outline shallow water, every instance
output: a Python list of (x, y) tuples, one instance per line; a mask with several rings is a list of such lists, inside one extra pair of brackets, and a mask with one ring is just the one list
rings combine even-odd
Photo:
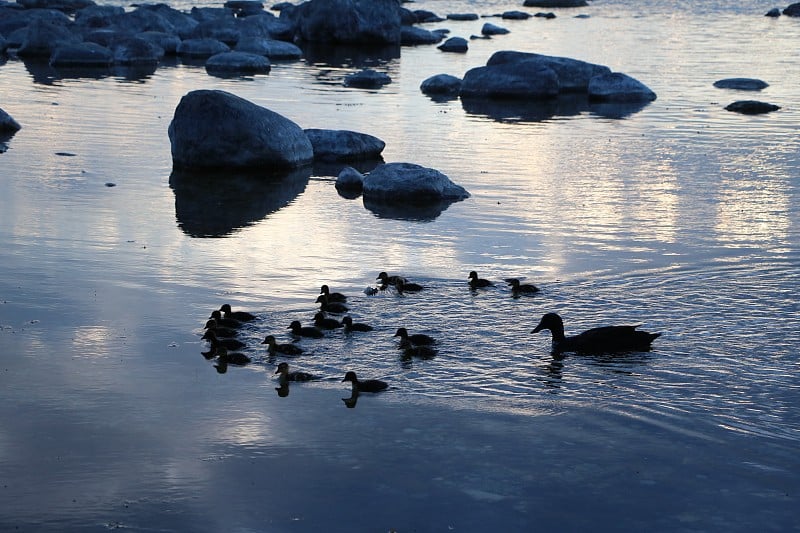
[[(559, 13), (555, 20), (499, 21), (511, 34), (471, 42), (468, 54), (443, 54), (434, 47), (407, 48), (353, 63), (309, 53), (305, 61), (275, 64), (269, 75), (245, 79), (214, 79), (201, 68), (177, 63), (141, 77), (70, 78), (11, 58), (0, 67), (0, 106), (23, 125), (0, 156), (0, 255), (5, 274), (0, 280), (0, 346), (3, 351), (0, 428), (0, 529), (83, 531), (97, 529), (228, 531), (461, 531), (557, 529), (788, 531), (798, 529), (798, 284), (800, 277), (798, 210), (800, 67), (791, 52), (800, 36), (800, 21), (762, 17), (774, 5), (763, 2), (632, 2), (619, 0)], [(172, 178), (167, 127), (180, 97), (196, 88), (222, 88), (281, 113), (305, 127), (358, 130), (386, 140), (385, 159), (436, 167), (473, 194), (438, 214), (377, 212), (336, 194), (331, 174), (321, 167), (278, 183), (238, 180), (239, 189), (209, 182), (198, 189)], [(500, 49), (533, 51), (602, 63), (640, 79), (658, 93), (658, 100), (619, 119), (579, 101), (553, 109), (523, 107), (477, 108), (459, 101), (435, 102), (418, 92), (420, 81), (439, 72), (461, 75)], [(300, 342), (307, 351), (290, 365), (326, 377), (318, 383), (292, 385), (286, 398), (275, 393), (274, 364), (257, 343), (269, 332), (286, 341), (289, 321), (310, 322), (321, 283), (348, 294), (352, 317), (376, 326), (374, 332)], [(650, 352), (617, 357), (550, 357), (548, 334), (530, 335), (542, 313), (559, 311), (569, 333), (608, 323), (636, 323), (662, 334)], [(200, 335), (207, 314), (225, 301), (260, 315), (244, 334), (253, 363), (221, 374), (202, 357)], [(438, 337), (440, 351), (432, 360), (401, 360), (393, 335), (399, 325)], [(403, 273), (426, 287), (420, 295), (363, 294), (380, 270)], [(388, 393), (362, 396), (350, 410), (342, 374), (350, 369), (391, 382)], [(340, 80), (365, 64), (388, 71), (394, 82), (378, 91), (345, 89)], [(429, 1), (413, 8), (489, 14), (518, 8), (514, 4)], [(726, 103), (751, 97), (783, 106), (777, 113), (752, 117), (726, 112)], [(716, 79), (740, 76), (764, 78), (771, 86), (757, 94), (714, 89)], [(502, 279), (514, 276), (541, 286), (539, 295), (514, 299)], [(434, 24), (466, 37), (480, 32), (481, 21)], [(471, 294), (465, 278), (473, 268), (497, 284)]]

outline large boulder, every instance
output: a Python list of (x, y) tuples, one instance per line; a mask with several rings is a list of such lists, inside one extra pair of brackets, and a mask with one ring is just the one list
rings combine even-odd
[(498, 51), (493, 54), (487, 62), (487, 66), (508, 65), (512, 66), (526, 64), (526, 68), (533, 68), (537, 65), (549, 68), (556, 73), (560, 92), (586, 92), (591, 79), (598, 75), (612, 73), (608, 67), (570, 58), (514, 51)]
[(783, 14), (787, 16), (794, 17), (800, 17), (800, 2), (794, 3), (788, 6), (783, 10)]
[(220, 53), (230, 51), (230, 48), (224, 43), (216, 39), (204, 38), (188, 39), (181, 41), (176, 50), (177, 54), (192, 58), (207, 58)]
[(174, 167), (179, 168), (228, 168), (278, 170), (291, 169), (311, 163), (313, 159), (313, 148), (306, 134), (297, 124), (279, 114), (225, 91), (213, 90), (195, 90), (185, 95), (178, 105), (168, 130)]
[(517, 63), (506, 63), (474, 68), (467, 71), (463, 78), (460, 93), (461, 98), (530, 99), (538, 100), (558, 97), (559, 85), (558, 78), (555, 72), (546, 66), (534, 61), (524, 61)]
[(324, 162), (349, 161), (364, 159), (379, 158), (385, 146), (385, 142), (378, 138), (367, 134), (346, 130), (306, 129), (305, 132), (312, 144), (315, 160)]
[(364, 198), (382, 202), (417, 203), (461, 200), (471, 196), (464, 188), (454, 183), (446, 176), (437, 170), (410, 163), (387, 163), (377, 167), (363, 178), (363, 192)]
[(398, 0), (311, 0), (300, 5), (291, 15), (297, 22), (297, 36), (303, 40), (354, 44), (399, 44), (401, 40), (401, 8)]
[(114, 59), (112, 51), (105, 47), (92, 42), (81, 43), (64, 45), (56, 49), (51, 56), (49, 62), (51, 66), (58, 68), (105, 68), (109, 67), (114, 63)]
[(18, 57), (45, 57), (49, 58), (55, 50), (61, 46), (80, 43), (81, 39), (68, 28), (65, 24), (44, 19), (36, 19), (28, 26), (26, 35), (17, 52)]
[(638, 102), (651, 101), (656, 99), (656, 94), (641, 82), (623, 73), (610, 73), (593, 77), (589, 82), (588, 91), (588, 95), (591, 100), (610, 102)]
[(239, 39), (235, 51), (247, 52), (264, 56), (276, 60), (300, 59), (303, 53), (299, 47), (291, 43), (259, 36), (246, 36)]

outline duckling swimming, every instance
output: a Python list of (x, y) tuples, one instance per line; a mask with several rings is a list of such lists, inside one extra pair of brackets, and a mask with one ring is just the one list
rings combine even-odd
[(414, 357), (424, 359), (430, 359), (437, 355), (438, 351), (430, 345), (422, 345), (416, 346), (410, 345), (405, 347), (403, 351), (403, 359), (410, 359)]
[(468, 278), (469, 280), (469, 284), (472, 289), (489, 287), (495, 285), (490, 281), (486, 279), (479, 278), (477, 272), (473, 270), (469, 274)]
[(356, 332), (363, 332), (372, 331), (373, 327), (363, 323), (353, 323), (351, 316), (345, 316), (342, 320), (342, 324), (344, 328), (345, 333)]
[(233, 318), (226, 318), (222, 316), (222, 312), (218, 310), (213, 310), (209, 319), (215, 319), (218, 325), (230, 328), (238, 328), (243, 325), (242, 321), (237, 320)]
[(206, 330), (210, 330), (215, 332), (218, 337), (233, 337), (237, 335), (238, 331), (237, 329), (219, 326), (217, 320), (212, 318), (207, 321), (205, 327)]
[(239, 352), (230, 352), (224, 347), (217, 347), (217, 358), (220, 363), (241, 366), (245, 365), (251, 362), (251, 358), (244, 354)]
[(607, 326), (590, 329), (579, 334), (565, 337), (563, 319), (557, 313), (547, 313), (542, 318), (539, 324), (530, 333), (536, 333), (544, 329), (550, 330), (552, 335), (552, 349), (554, 353), (567, 352), (600, 353), (636, 351), (650, 351), (652, 341), (662, 334), (637, 331), (638, 325)]
[(423, 290), (423, 286), (416, 283), (403, 281), (402, 279), (398, 279), (395, 285), (398, 294), (402, 294), (405, 292), (418, 292)]
[(397, 330), (394, 336), (401, 338), (401, 347), (407, 347), (409, 343), (416, 346), (425, 345), (432, 345), (436, 343), (436, 340), (431, 336), (424, 334), (417, 334), (409, 335), (406, 328), (400, 326)]
[(348, 371), (342, 381), (342, 382), (349, 381), (352, 383), (352, 388), (354, 392), (379, 392), (385, 390), (389, 385), (385, 382), (377, 379), (359, 380), (354, 371)]
[(288, 355), (298, 355), (303, 353), (303, 349), (297, 345), (289, 343), (285, 344), (281, 344), (277, 343), (275, 337), (272, 335), (267, 335), (261, 344), (267, 344), (268, 354), (273, 356), (277, 353)]
[(338, 314), (346, 313), (348, 310), (347, 306), (339, 302), (330, 302), (327, 297), (322, 293), (316, 300), (317, 303), (320, 303), (320, 310), (323, 311)]
[(539, 288), (531, 284), (521, 284), (520, 280), (516, 278), (509, 278), (507, 281), (511, 288), (512, 292), (512, 296), (516, 297), (522, 295), (529, 295), (534, 294), (539, 292)]
[(220, 309), (220, 310), (225, 318), (230, 318), (244, 322), (255, 320), (257, 317), (251, 313), (244, 311), (232, 311), (230, 304), (223, 304)]
[(338, 292), (331, 292), (328, 285), (325, 284), (321, 286), (320, 294), (326, 296), (329, 302), (335, 302), (344, 303), (347, 301), (347, 297), (343, 294)]
[(298, 382), (302, 382), (314, 380), (318, 378), (310, 373), (299, 371), (290, 372), (288, 363), (282, 361), (277, 367), (277, 369), (274, 374), (280, 374), (279, 381), (283, 383), (291, 381)]
[(322, 331), (316, 327), (310, 326), (303, 327), (299, 321), (295, 320), (290, 325), (288, 329), (292, 330), (292, 334), (296, 336), (302, 337), (315, 338), (322, 338), (324, 335)]
[(239, 349), (246, 346), (244, 342), (231, 338), (219, 338), (212, 329), (208, 329), (201, 338), (209, 341), (213, 348), (218, 349), (219, 347), (223, 347), (227, 349)]
[(314, 322), (315, 326), (321, 329), (329, 329), (327, 330), (335, 329), (343, 327), (343, 323), (341, 323), (336, 319), (327, 317), (323, 311), (320, 311), (315, 314), (314, 318)]
[(382, 285), (386, 286), (387, 285), (396, 285), (398, 280), (405, 282), (409, 281), (407, 279), (401, 276), (394, 275), (390, 276), (385, 272), (380, 272), (376, 279), (376, 280), (380, 281)]

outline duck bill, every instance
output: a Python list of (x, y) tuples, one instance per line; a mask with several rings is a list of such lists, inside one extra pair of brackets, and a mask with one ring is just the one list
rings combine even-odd
[(545, 329), (541, 324), (539, 324), (530, 332), (533, 333), (537, 333), (542, 330)]

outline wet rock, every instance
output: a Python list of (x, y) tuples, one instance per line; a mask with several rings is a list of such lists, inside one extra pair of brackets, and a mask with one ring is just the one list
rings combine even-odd
[(17, 3), (24, 7), (26, 9), (49, 9), (61, 11), (65, 13), (73, 14), (79, 10), (95, 4), (94, 0), (17, 0)]
[(187, 14), (172, 8), (162, 3), (158, 4), (141, 4), (133, 11), (127, 12), (115, 22), (115, 26), (133, 33), (138, 33), (146, 31), (157, 31), (177, 35), (182, 39), (190, 38), (193, 31), (200, 23)]
[(437, 170), (410, 163), (388, 163), (377, 167), (363, 178), (363, 190), (364, 198), (384, 202), (433, 202), (443, 200), (460, 200), (470, 197), (469, 193), (462, 187), (454, 183), (446, 176)]
[(588, 6), (588, 2), (585, 0), (525, 0), (523, 5), (526, 7), (561, 8), (584, 7)]
[(256, 0), (229, 0), (224, 3), (224, 7), (233, 11), (236, 17), (246, 17), (256, 15), (262, 12), (264, 7), (263, 2)]
[(242, 52), (247, 52), (264, 56), (276, 60), (283, 60), (298, 59), (302, 57), (303, 53), (299, 47), (291, 43), (278, 40), (260, 37), (243, 37), (237, 44), (235, 50)]
[(178, 105), (168, 130), (174, 167), (179, 168), (252, 168), (275, 170), (299, 167), (311, 163), (313, 159), (313, 148), (307, 136), (297, 124), (279, 114), (227, 92), (216, 90), (196, 90), (185, 95)]
[(800, 17), (800, 2), (794, 3), (790, 5), (783, 10), (783, 15), (794, 17)]
[(743, 114), (762, 114), (772, 112), (780, 109), (780, 107), (776, 105), (764, 102), (752, 100), (743, 100), (734, 102), (725, 107), (726, 110)]
[(499, 35), (508, 34), (509, 30), (505, 28), (489, 23), (485, 23), (482, 27), (481, 34), (486, 35)]
[(391, 78), (386, 74), (370, 69), (365, 69), (361, 71), (347, 75), (343, 82), (345, 86), (350, 87), (373, 89), (377, 89), (392, 82)]
[(136, 37), (144, 40), (162, 49), (165, 55), (174, 55), (177, 53), (177, 49), (181, 42), (181, 39), (176, 35), (168, 34), (163, 32), (151, 31), (137, 33)]
[(591, 79), (588, 86), (588, 94), (590, 99), (595, 101), (614, 102), (642, 102), (656, 100), (656, 94), (650, 89), (642, 83), (626, 74), (616, 72), (596, 76)]
[(487, 62), (487, 68), (502, 65), (510, 65), (512, 70), (515, 65), (525, 65), (525, 69), (532, 69), (538, 66), (548, 68), (555, 72), (560, 92), (587, 92), (590, 79), (598, 75), (610, 73), (611, 71), (608, 67), (565, 57), (549, 56), (539, 54), (513, 51), (498, 51), (493, 54)]
[(352, 161), (362, 159), (372, 159), (379, 158), (385, 146), (385, 142), (378, 138), (367, 134), (346, 130), (306, 129), (305, 132), (311, 142), (315, 161), (331, 162), (340, 161)]
[(461, 98), (531, 99), (545, 99), (557, 97), (559, 91), (559, 84), (558, 77), (555, 71), (539, 62), (533, 61), (503, 63), (470, 69), (464, 76), (460, 93)]
[(443, 21), (445, 19), (441, 17), (430, 11), (424, 10), (414, 10), (413, 13), (415, 16), (417, 23), (434, 23)]
[(198, 58), (207, 58), (225, 52), (230, 51), (230, 48), (224, 43), (215, 39), (208, 39), (203, 38), (199, 39), (187, 39), (182, 41), (177, 48), (177, 54), (184, 56)]
[(507, 11), (502, 13), (501, 18), (508, 20), (526, 20), (532, 16), (529, 13), (520, 11)]
[(447, 20), (462, 21), (471, 21), (478, 20), (479, 16), (474, 13), (456, 13), (454, 14), (449, 14), (446, 16)]
[(534, 16), (534, 17), (548, 19), (552, 19), (556, 18), (556, 17), (555, 13), (549, 12), (537, 12)]
[(111, 50), (98, 44), (91, 42), (64, 45), (56, 49), (51, 56), (49, 62), (51, 66), (58, 68), (95, 67), (106, 68), (111, 66), (114, 62), (113, 54)]
[(266, 56), (246, 52), (236, 51), (227, 51), (210, 57), (206, 62), (205, 67), (208, 72), (214, 74), (264, 74), (269, 72), (271, 68), (270, 60)]
[(106, 28), (112, 26), (119, 17), (123, 16), (125, 12), (124, 8), (120, 6), (108, 6), (92, 5), (79, 10), (75, 15), (74, 21), (76, 25), (86, 28)]
[(451, 37), (439, 46), (437, 48), (443, 52), (466, 53), (468, 50), (468, 41), (461, 37)]
[(343, 193), (349, 198), (355, 198), (362, 192), (364, 175), (352, 167), (349, 166), (342, 169), (338, 175), (335, 184), (336, 189), (342, 194)]
[(765, 12), (765, 16), (770, 17), (776, 18), (781, 16), (781, 10), (778, 8), (771, 8), (766, 14)]
[(442, 33), (429, 31), (415, 26), (403, 26), (401, 30), (401, 45), (408, 46), (423, 44), (435, 44), (441, 41), (443, 38)]
[(437, 95), (458, 95), (461, 89), (462, 81), (460, 78), (446, 74), (437, 74), (426, 79), (420, 84), (420, 89), (424, 94)]
[(23, 40), (17, 52), (18, 57), (30, 58), (41, 57), (49, 58), (58, 47), (71, 44), (77, 44), (82, 41), (78, 36), (71, 32), (67, 25), (62, 23), (41, 19), (36, 19), (27, 27), (27, 31)]
[(114, 46), (114, 60), (116, 64), (123, 65), (133, 65), (156, 64), (164, 57), (165, 53), (164, 49), (149, 41), (141, 38), (131, 38), (123, 41)]
[(714, 82), (714, 87), (720, 88), (753, 91), (759, 91), (769, 86), (766, 82), (758, 79), (748, 78), (728, 78)]
[(0, 133), (12, 133), (17, 131), (22, 128), (19, 123), (10, 116), (7, 112), (0, 108)]
[(401, 35), (401, 6), (396, 0), (311, 0), (298, 6), (290, 16), (297, 22), (297, 35), (301, 40), (329, 42), (348, 44), (399, 44)]

